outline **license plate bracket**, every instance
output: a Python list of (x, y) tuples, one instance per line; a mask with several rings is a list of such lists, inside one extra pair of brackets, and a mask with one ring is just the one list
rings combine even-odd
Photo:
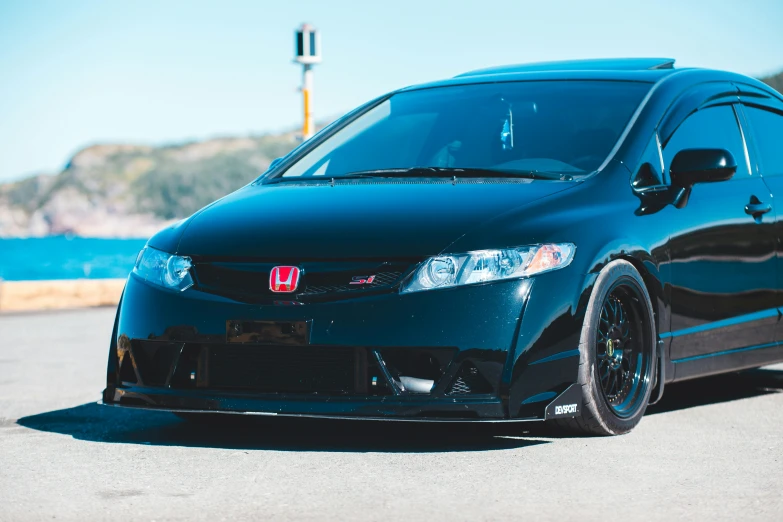
[(287, 345), (307, 345), (310, 341), (311, 320), (303, 321), (267, 321), (245, 320), (227, 320), (226, 325), (226, 338), (228, 343), (252, 344)]

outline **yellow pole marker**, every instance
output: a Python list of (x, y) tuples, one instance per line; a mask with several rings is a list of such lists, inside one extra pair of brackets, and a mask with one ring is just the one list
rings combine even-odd
[(304, 112), (303, 127), (303, 131), (302, 131), (304, 139), (308, 139), (312, 134), (312, 114), (310, 104), (310, 94), (309, 90), (305, 89), (303, 91)]
[(313, 75), (312, 66), (309, 64), (305, 64), (303, 68), (303, 85), (302, 89), (304, 109), (303, 130), (303, 139), (306, 140), (312, 136), (314, 132), (314, 128), (311, 101), (311, 96), (313, 85)]

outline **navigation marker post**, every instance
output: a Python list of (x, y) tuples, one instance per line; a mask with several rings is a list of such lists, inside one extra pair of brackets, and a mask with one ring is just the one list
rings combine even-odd
[(320, 43), (320, 34), (314, 27), (305, 23), (295, 32), (295, 51), (294, 62), (303, 65), (303, 78), (301, 90), (303, 97), (303, 105), (304, 113), (302, 133), (302, 140), (308, 140), (314, 133), (314, 122), (313, 120), (311, 100), (313, 88), (313, 75), (312, 66), (321, 62)]

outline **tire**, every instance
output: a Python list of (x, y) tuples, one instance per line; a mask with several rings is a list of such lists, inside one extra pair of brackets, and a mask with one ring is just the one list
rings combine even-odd
[(650, 297), (643, 280), (633, 265), (625, 260), (615, 260), (602, 269), (595, 283), (587, 308), (580, 338), (580, 361), (578, 381), (582, 388), (583, 407), (580, 417), (554, 420), (555, 425), (562, 430), (583, 435), (617, 435), (629, 432), (641, 421), (649, 401), (654, 382), (656, 365), (656, 337), (654, 314)]

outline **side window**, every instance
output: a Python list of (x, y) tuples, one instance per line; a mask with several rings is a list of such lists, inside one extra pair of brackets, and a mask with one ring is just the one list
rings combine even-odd
[(731, 152), (737, 163), (737, 171), (733, 179), (748, 177), (750, 174), (747, 161), (745, 145), (743, 139), (734, 110), (730, 105), (705, 108), (698, 111), (687, 118), (677, 129), (665, 145), (663, 151), (665, 168), (667, 172), (676, 153), (684, 149), (703, 148), (722, 148)]
[(760, 159), (763, 176), (783, 176), (783, 115), (778, 113), (753, 107), (745, 106), (746, 117), (749, 121)]

